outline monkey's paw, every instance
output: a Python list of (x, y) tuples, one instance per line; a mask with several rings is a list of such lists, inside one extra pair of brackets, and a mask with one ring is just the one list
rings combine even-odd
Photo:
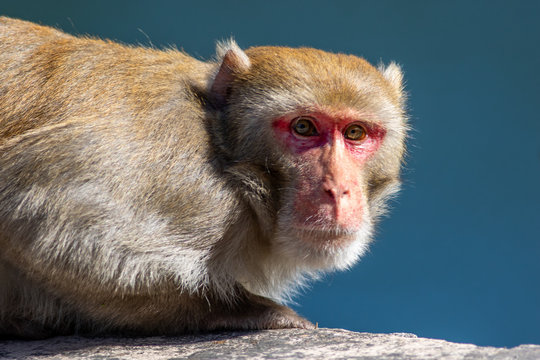
[(241, 304), (237, 304), (234, 309), (217, 313), (213, 311), (209, 316), (205, 327), (209, 330), (253, 330), (292, 328), (313, 329), (317, 327), (306, 319), (300, 316), (290, 308), (280, 305), (269, 299), (262, 297), (249, 294)]
[(275, 329), (292, 328), (311, 329), (315, 329), (316, 327), (313, 323), (295, 313), (293, 310), (284, 306), (277, 305), (279, 308), (272, 308), (267, 310), (260, 318), (261, 322), (261, 329)]

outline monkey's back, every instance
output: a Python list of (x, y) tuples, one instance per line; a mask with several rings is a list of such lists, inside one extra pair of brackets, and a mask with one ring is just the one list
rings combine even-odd
[[(7, 165), (11, 156), (17, 155), (17, 163), (12, 161), (9, 165), (22, 167), (18, 171), (28, 171), (30, 180), (39, 174), (39, 169), (57, 181), (68, 181), (68, 167), (73, 159), (79, 157), (80, 171), (99, 173), (112, 185), (125, 183), (125, 178), (131, 179), (135, 187), (147, 187), (141, 192), (152, 198), (156, 186), (175, 186), (174, 176), (192, 179), (190, 191), (206, 191), (215, 172), (207, 125), (204, 121), (205, 111), (192, 88), (205, 89), (215, 65), (199, 61), (176, 50), (160, 50), (127, 46), (97, 39), (74, 37), (51, 28), (3, 17), (0, 21), (0, 154), (4, 155), (3, 163)], [(156, 203), (173, 202), (173, 195), (168, 199), (155, 199)], [(8, 170), (4, 165), (4, 178)], [(160, 177), (154, 174), (167, 174)], [(50, 169), (62, 169), (55, 172)]]
[(12, 137), (33, 128), (60, 122), (73, 116), (93, 118), (120, 117), (130, 116), (136, 119), (141, 119), (168, 106), (180, 103), (186, 98), (186, 85), (193, 84), (205, 87), (212, 65), (201, 62), (175, 50), (162, 51), (145, 48), (125, 46), (113, 42), (96, 39), (74, 37), (48, 27), (44, 27), (27, 22), (1, 17), (0, 22), (0, 138)]

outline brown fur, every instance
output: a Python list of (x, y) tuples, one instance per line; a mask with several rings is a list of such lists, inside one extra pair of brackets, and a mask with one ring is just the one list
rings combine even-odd
[(327, 265), (313, 253), (314, 261), (298, 259), (289, 248), (280, 246), (276, 234), (286, 233), (279, 220), (288, 210), (296, 171), (270, 134), (270, 120), (283, 113), (313, 105), (333, 109), (344, 107), (366, 112), (388, 129), (387, 139), (365, 171), (372, 218), (378, 215), (386, 197), (397, 187), (406, 130), (399, 68), (382, 68), (381, 72), (357, 57), (306, 49), (266, 47), (248, 49), (245, 54), (232, 43), (223, 45), (217, 62), (202, 62), (179, 52), (125, 46), (97, 39), (72, 37), (54, 29), (0, 17), (0, 247), (0, 336), (38, 337), (78, 333), (175, 334), (200, 330), (312, 327), (311, 323), (268, 298), (282, 300), (302, 277), (326, 268), (343, 268), (353, 261)]

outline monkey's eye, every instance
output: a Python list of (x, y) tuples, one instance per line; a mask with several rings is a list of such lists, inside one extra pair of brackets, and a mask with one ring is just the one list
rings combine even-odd
[(317, 129), (313, 123), (312, 119), (308, 117), (298, 117), (292, 122), (291, 127), (298, 135), (305, 136), (314, 136), (318, 135)]
[(345, 129), (344, 134), (345, 138), (355, 141), (360, 141), (364, 139), (367, 135), (365, 128), (360, 125), (356, 124), (351, 125)]

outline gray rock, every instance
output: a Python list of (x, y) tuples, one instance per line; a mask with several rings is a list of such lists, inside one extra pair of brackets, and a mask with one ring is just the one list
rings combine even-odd
[(256, 332), (233, 332), (176, 337), (126, 338), (101, 338), (61, 337), (37, 341), (0, 341), (0, 359), (72, 359), (76, 358), (93, 359), (222, 359), (389, 359), (540, 359), (540, 345), (522, 345), (511, 349), (490, 347), (480, 347), (469, 344), (462, 344), (433, 339), (419, 338), (412, 334), (397, 333), (391, 334), (382, 334), (360, 333), (337, 329), (293, 330), (272, 330)]

